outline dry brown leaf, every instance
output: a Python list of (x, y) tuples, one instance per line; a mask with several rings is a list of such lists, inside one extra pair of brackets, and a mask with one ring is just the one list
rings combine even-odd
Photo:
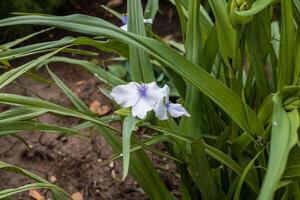
[(56, 177), (52, 175), (52, 176), (49, 177), (49, 181), (52, 183), (53, 183), (57, 182), (57, 178)]
[(81, 81), (77, 81), (74, 86), (73, 84), (71, 87), (72, 92), (77, 96), (79, 96), (81, 94), (82, 86), (86, 85), (87, 82), (84, 80), (79, 80)]
[(122, 4), (123, 2), (123, 0), (110, 0), (107, 4), (107, 6), (112, 8), (115, 7), (116, 7)]
[(94, 100), (90, 105), (90, 109), (91, 111), (99, 116), (102, 116), (110, 112), (111, 111), (111, 107), (107, 105), (101, 106), (101, 104), (98, 100)]
[(80, 86), (87, 83), (86, 82), (85, 80), (79, 80), (81, 81), (77, 81), (75, 85), (78, 86)]
[(73, 193), (71, 197), (72, 199), (73, 200), (83, 200), (83, 196), (80, 192), (77, 192)]
[(45, 200), (45, 197), (41, 195), (39, 191), (35, 190), (29, 190), (29, 196), (36, 200)]

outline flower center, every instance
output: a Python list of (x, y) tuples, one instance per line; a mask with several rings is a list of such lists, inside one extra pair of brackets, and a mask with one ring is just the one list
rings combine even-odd
[(172, 102), (168, 101), (165, 106), (166, 106), (167, 110), (168, 109), (171, 103)]
[(145, 97), (146, 96), (147, 86), (145, 84), (141, 84), (139, 87), (139, 92), (141, 97)]

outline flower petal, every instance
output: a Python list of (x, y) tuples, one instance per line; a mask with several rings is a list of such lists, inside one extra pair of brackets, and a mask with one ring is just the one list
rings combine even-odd
[(132, 116), (137, 117), (141, 119), (144, 119), (148, 112), (153, 109), (149, 104), (150, 103), (148, 103), (146, 98), (140, 98), (138, 102), (132, 107)]
[(156, 83), (157, 82), (151, 82), (153, 83), (145, 84), (147, 88), (146, 95), (147, 102), (148, 102), (150, 106), (154, 109), (156, 105), (160, 100), (169, 95), (170, 91), (169, 87), (166, 85), (162, 88), (159, 87)]
[(164, 99), (161, 99), (157, 104), (154, 110), (155, 111), (155, 115), (158, 119), (163, 120), (167, 120), (168, 118), (167, 110)]
[(127, 15), (123, 15), (121, 19), (123, 24), (125, 25), (128, 24), (128, 16)]
[(190, 115), (186, 110), (181, 104), (176, 104), (170, 103), (168, 107), (168, 112), (169, 112), (171, 116), (176, 118), (184, 115), (185, 116), (190, 117)]
[(129, 30), (128, 29), (128, 25), (126, 24), (120, 27), (120, 28), (124, 30), (125, 31)]
[(109, 94), (113, 97), (117, 104), (118, 104), (125, 108), (128, 107), (134, 106), (138, 102), (139, 98), (139, 92), (138, 90), (139, 84), (134, 82), (131, 82), (125, 85), (120, 85), (113, 88), (111, 93)]

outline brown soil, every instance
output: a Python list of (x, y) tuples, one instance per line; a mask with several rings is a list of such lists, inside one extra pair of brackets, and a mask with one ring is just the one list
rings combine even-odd
[[(0, 137), (0, 160), (23, 168), (37, 174), (46, 179), (55, 183), (63, 188), (70, 194), (77, 192), (81, 193), (85, 199), (148, 199), (130, 175), (124, 182), (120, 182), (115, 178), (121, 174), (121, 165), (120, 161), (113, 161), (109, 165), (103, 166), (104, 161), (110, 158), (112, 152), (109, 146), (100, 134), (91, 133), (87, 129), (84, 134), (90, 136), (91, 142), (87, 142), (75, 137), (61, 137), (56, 134), (35, 132), (23, 132), (19, 134), (29, 143), (32, 149), (29, 149), (20, 141), (13, 137)], [(51, 69), (88, 105), (97, 99), (102, 105), (107, 105), (112, 107), (112, 102), (103, 95), (98, 88), (104, 86), (98, 78), (86, 72), (79, 68), (66, 64), (52, 64)], [(45, 99), (66, 107), (72, 107), (72, 105), (65, 95), (59, 89), (56, 85), (52, 85), (42, 84), (25, 77), (21, 77), (16, 81)], [(154, 28), (155, 32), (162, 36), (180, 38), (177, 20), (174, 9), (164, 2), (162, 2), (163, 11), (161, 11)], [(178, 186), (178, 180), (176, 177), (174, 164), (170, 161), (149, 153), (149, 157), (154, 161), (159, 173), (166, 184), (169, 190), (179, 197)], [(0, 189), (13, 188), (32, 182), (30, 180), (21, 176), (11, 173), (0, 171)], [(61, 117), (48, 114), (39, 118), (40, 121), (52, 124), (56, 124), (67, 127), (71, 127), (79, 123), (79, 120), (69, 117)], [(36, 97), (33, 93), (18, 86), (11, 84), (0, 92), (14, 93), (23, 95)], [(67, 33), (56, 30), (50, 33), (44, 34), (30, 42), (36, 42), (46, 40), (50, 38), (60, 38)], [(31, 199), (27, 192), (15, 196), (11, 199)], [(43, 77), (50, 78), (44, 67), (40, 71)], [(102, 52), (97, 59), (102, 59), (110, 56)], [(18, 67), (25, 59), (13, 64)], [(46, 191), (41, 191), (44, 196), (50, 196)], [(164, 150), (163, 145), (158, 145), (157, 148)], [(83, 60), (92, 58), (80, 56)], [(105, 17), (109, 18), (111, 16), (106, 13)], [(124, 4), (119, 9), (124, 9)], [(83, 13), (88, 13), (85, 9)]]

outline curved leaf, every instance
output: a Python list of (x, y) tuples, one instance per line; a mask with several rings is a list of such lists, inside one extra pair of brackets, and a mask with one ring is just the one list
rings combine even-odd
[(90, 116), (84, 113), (75, 110), (69, 109), (59, 105), (53, 103), (38, 99), (34, 98), (11, 94), (1, 94), (0, 92), (0, 103), (12, 105), (22, 106), (26, 106), (30, 108), (40, 108), (49, 112), (62, 115), (75, 117), (83, 119), (105, 127), (117, 132), (121, 132), (119, 130), (104, 123), (98, 118), (94, 117), (95, 116)]
[(123, 125), (122, 139), (123, 149), (123, 176), (122, 180), (124, 180), (126, 177), (128, 173), (129, 169), (130, 151), (130, 143), (131, 133), (135, 130), (136, 126), (136, 124), (140, 121), (136, 118), (131, 116), (129, 116), (125, 118)]
[(0, 199), (5, 198), (17, 193), (28, 190), (29, 188), (34, 189), (40, 188), (51, 189), (53, 194), (54, 200), (66, 200), (70, 199), (69, 195), (62, 189), (59, 187), (52, 184), (38, 176), (28, 171), (18, 167), (0, 161), (0, 170), (2, 170), (17, 173), (40, 183), (36, 183), (23, 186), (19, 188), (13, 189), (9, 189), (0, 191)]

